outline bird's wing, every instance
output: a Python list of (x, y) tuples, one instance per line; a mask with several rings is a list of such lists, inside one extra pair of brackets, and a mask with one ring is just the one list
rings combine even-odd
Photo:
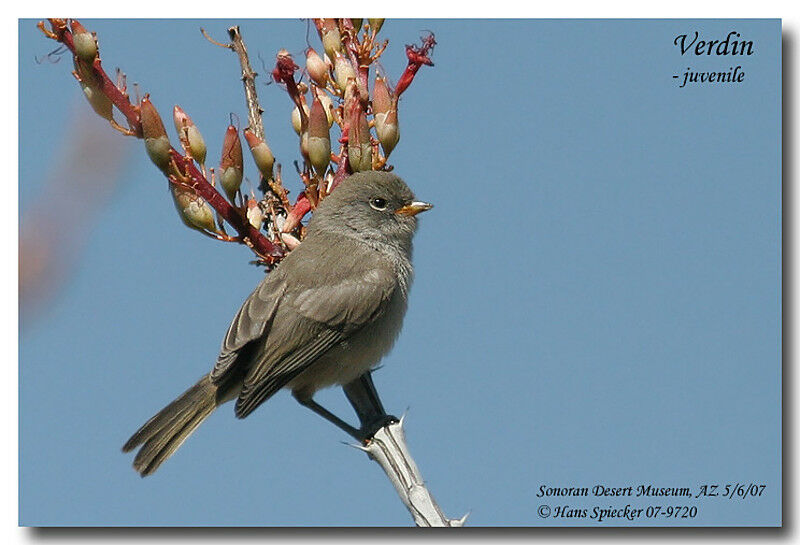
[(286, 290), (274, 319), (263, 350), (258, 358), (258, 362), (245, 377), (243, 387), (236, 405), (236, 415), (241, 418), (245, 417), (259, 405), (311, 365), (327, 351), (378, 317), (385, 311), (396, 284), (396, 280), (390, 271), (383, 267), (369, 266), (373, 259), (367, 258), (351, 269), (345, 277), (329, 275), (326, 279), (315, 278), (314, 283), (299, 281)]
[(262, 337), (273, 319), (285, 287), (282, 275), (277, 269), (265, 277), (262, 281), (245, 301), (233, 319), (223, 340), (221, 348), (214, 367), (210, 375), (212, 382), (217, 384), (225, 378), (232, 369), (244, 347), (250, 343)]
[(323, 324), (330, 328), (341, 329), (348, 334), (374, 319), (381, 312), (391, 296), (397, 281), (388, 269), (376, 267), (358, 271), (343, 279), (333, 279), (332, 283), (303, 287), (294, 291), (288, 299), (297, 313), (306, 318)]

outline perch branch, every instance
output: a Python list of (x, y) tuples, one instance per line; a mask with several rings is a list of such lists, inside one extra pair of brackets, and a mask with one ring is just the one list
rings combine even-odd
[(462, 527), (466, 521), (468, 514), (459, 519), (449, 519), (443, 512), (426, 486), (421, 474), (407, 447), (403, 427), (403, 417), (397, 422), (393, 422), (379, 429), (365, 445), (354, 445), (379, 464), (395, 488), (401, 500), (409, 511), (418, 527)]
[(444, 514), (427, 488), (419, 470), (407, 447), (403, 430), (403, 418), (398, 419), (387, 414), (372, 380), (371, 373), (366, 373), (357, 379), (345, 385), (343, 389), (348, 400), (358, 416), (361, 426), (353, 434), (353, 429), (346, 425), (341, 428), (360, 440), (362, 444), (353, 446), (365, 452), (381, 466), (395, 488), (401, 500), (412, 515), (417, 526), (430, 527), (448, 527), (463, 526), (467, 515), (459, 519), (448, 519)]

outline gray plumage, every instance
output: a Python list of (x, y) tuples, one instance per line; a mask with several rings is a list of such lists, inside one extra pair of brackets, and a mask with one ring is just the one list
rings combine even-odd
[(235, 416), (244, 418), (283, 387), (289, 388), (299, 400), (308, 400), (319, 388), (351, 382), (376, 365), (392, 346), (401, 328), (412, 276), (411, 253), (417, 213), (431, 207), (414, 201), (414, 195), (400, 178), (385, 172), (364, 172), (349, 177), (319, 205), (309, 223), (305, 240), (263, 279), (233, 318), (212, 371), (141, 427), (122, 448), (126, 452), (142, 445), (134, 461), (134, 468), (144, 476), (154, 472), (219, 405), (236, 398)]

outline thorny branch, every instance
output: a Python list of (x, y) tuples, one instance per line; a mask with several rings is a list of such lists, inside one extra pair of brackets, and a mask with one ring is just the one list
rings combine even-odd
[(399, 421), (391, 423), (377, 430), (366, 444), (353, 446), (363, 451), (373, 460), (380, 465), (395, 488), (401, 500), (409, 511), (418, 527), (462, 527), (465, 523), (469, 513), (458, 519), (450, 519), (445, 515), (427, 487), (419, 469), (409, 451), (405, 438), (403, 427), (403, 417)]

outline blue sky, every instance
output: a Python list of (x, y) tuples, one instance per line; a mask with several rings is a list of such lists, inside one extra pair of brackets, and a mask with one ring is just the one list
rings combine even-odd
[[(416, 278), (404, 332), (374, 379), (389, 411), (408, 414), (407, 441), (433, 493), (451, 517), (470, 511), (473, 525), (597, 525), (537, 516), (539, 486), (652, 485), (695, 487), (702, 483), (764, 483), (764, 496), (751, 502), (693, 500), (699, 516), (669, 524), (777, 524), (780, 519), (780, 24), (775, 21), (499, 21), (389, 20), (382, 31), (391, 42), (382, 64), (395, 79), (405, 64), (402, 47), (427, 29), (436, 32), (435, 68), (424, 68), (400, 104), (401, 139), (391, 161), (421, 199), (437, 204), (422, 220), (415, 247)], [(210, 368), (230, 318), (261, 276), (245, 248), (213, 242), (181, 226), (160, 175), (144, 155), (141, 142), (121, 137), (101, 122), (91, 130), (120, 142), (107, 190), (81, 197), (80, 172), (59, 173), (58, 179), (76, 176), (76, 189), (57, 207), (41, 210), (77, 119), (92, 115), (70, 75), (69, 58), (55, 64), (34, 62), (53, 49), (29, 20), (21, 20), (20, 30), (20, 213), (37, 212), (25, 227), (45, 238), (75, 231), (81, 234), (67, 260), (51, 262), (52, 274), (63, 279), (56, 297), (23, 324), (20, 336), (20, 523), (30, 525), (408, 525), (410, 519), (377, 466), (346, 445), (342, 433), (281, 393), (243, 422), (235, 419), (230, 405), (216, 412), (153, 477), (140, 480), (119, 448), (132, 431)], [(303, 21), (86, 21), (99, 35), (105, 68), (120, 66), (166, 116), (176, 102), (193, 117), (209, 144), (209, 162), (216, 162), (230, 112), (246, 117), (235, 57), (201, 38), (199, 25), (221, 39), (230, 24), (240, 24), (258, 72), (283, 47), (301, 58), (307, 27)], [(259, 86), (270, 144), (287, 172), (298, 155), (287, 95), (275, 85)], [(694, 29), (717, 40), (733, 28), (756, 42), (756, 54), (745, 59), (683, 58), (671, 40)], [(744, 66), (743, 84), (678, 88), (671, 76), (687, 69), (725, 70), (733, 62)], [(348, 415), (341, 392), (330, 389), (320, 400)], [(609, 503), (591, 499), (574, 507)]]

